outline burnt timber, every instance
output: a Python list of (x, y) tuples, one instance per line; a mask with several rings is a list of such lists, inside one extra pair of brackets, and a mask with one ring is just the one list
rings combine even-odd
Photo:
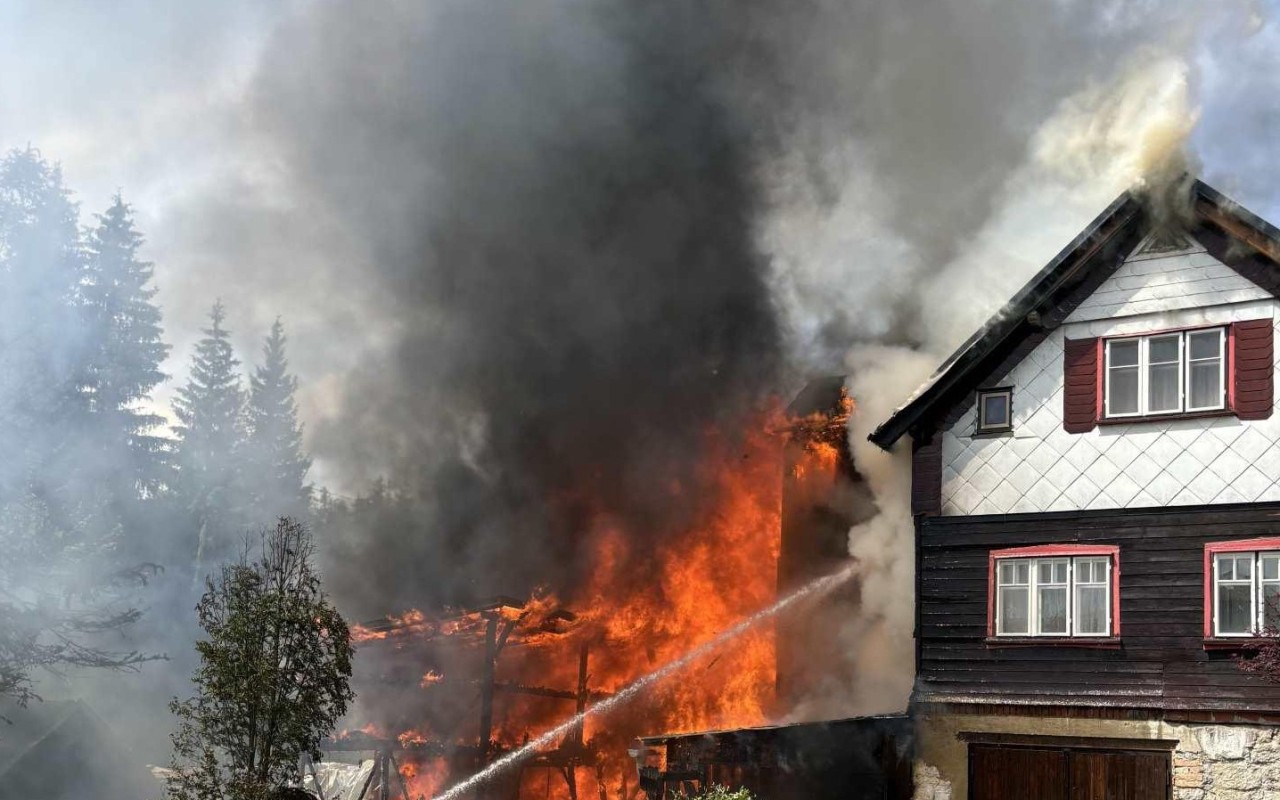
[[(567, 633), (579, 617), (566, 609), (555, 608), (538, 617), (521, 601), (502, 595), (466, 608), (447, 608), (431, 616), (422, 615), (410, 621), (389, 617), (362, 624), (361, 628), (372, 635), (371, 643), (401, 640), (405, 638), (440, 641), (467, 647), (483, 642), (480, 680), (461, 681), (447, 680), (448, 684), (478, 689), (479, 713), (478, 735), (474, 743), (414, 737), (406, 740), (373, 737), (358, 731), (327, 743), (321, 748), (328, 753), (372, 753), (376, 765), (360, 796), (364, 800), (411, 799), (400, 772), (397, 754), (416, 754), (445, 761), (453, 783), (477, 772), (511, 751), (493, 740), (495, 695), (500, 694), (524, 695), (573, 702), (576, 714), (584, 712), (590, 704), (611, 697), (609, 693), (593, 690), (589, 686), (589, 642), (583, 641), (579, 647), (577, 686), (572, 690), (497, 681), (497, 663), (505, 647), (525, 644), (545, 635), (559, 636)], [(564, 779), (571, 800), (578, 800), (578, 769), (599, 771), (601, 762), (594, 744), (585, 740), (583, 724), (578, 725), (556, 746), (522, 762), (514, 777), (498, 776), (477, 786), (474, 796), (479, 800), (494, 798), (505, 800), (518, 797), (522, 773), (532, 769), (549, 769)]]
[(906, 800), (911, 797), (912, 722), (905, 714), (700, 733), (643, 737), (633, 754), (637, 761), (641, 787), (649, 800), (667, 800), (717, 785), (749, 789), (758, 800)]

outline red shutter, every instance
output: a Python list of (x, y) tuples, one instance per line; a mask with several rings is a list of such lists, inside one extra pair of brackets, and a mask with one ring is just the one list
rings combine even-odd
[(1067, 339), (1064, 343), (1064, 401), (1063, 415), (1064, 429), (1070, 433), (1083, 433), (1095, 428), (1099, 415), (1099, 390), (1098, 379), (1099, 371), (1098, 338), (1073, 340)]
[(1273, 322), (1270, 318), (1237, 322), (1232, 325), (1230, 334), (1232, 341), (1232, 394), (1234, 411), (1240, 419), (1253, 420), (1265, 419), (1271, 417), (1274, 401), (1274, 343)]

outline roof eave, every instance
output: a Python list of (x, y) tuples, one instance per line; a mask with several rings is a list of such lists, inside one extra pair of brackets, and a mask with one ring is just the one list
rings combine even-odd
[[(970, 377), (972, 371), (982, 365), (989, 352), (1025, 326), (1029, 312), (1040, 310), (1043, 303), (1054, 294), (1097, 249), (1141, 213), (1141, 204), (1135, 193), (1126, 191), (1119, 196), (1041, 270), (977, 332), (943, 363), (925, 388), (872, 432), (868, 439), (886, 451), (921, 422), (939, 398), (945, 396)], [(1113, 223), (1117, 223), (1108, 232), (1103, 230)]]

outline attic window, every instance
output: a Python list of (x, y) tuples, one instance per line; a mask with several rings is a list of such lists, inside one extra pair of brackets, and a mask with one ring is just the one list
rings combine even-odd
[(977, 433), (991, 433), (1006, 432), (1012, 429), (1012, 388), (999, 388), (979, 391), (978, 400)]

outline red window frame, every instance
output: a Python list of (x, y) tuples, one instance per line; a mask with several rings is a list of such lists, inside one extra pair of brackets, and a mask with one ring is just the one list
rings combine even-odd
[(1252, 539), (1206, 543), (1204, 547), (1203, 574), (1203, 634), (1207, 644), (1217, 644), (1230, 647), (1258, 638), (1245, 636), (1215, 637), (1213, 626), (1213, 607), (1214, 603), (1213, 578), (1213, 559), (1216, 554), (1223, 553), (1261, 551), (1280, 551), (1280, 537), (1264, 537)]
[[(1106, 646), (1121, 636), (1119, 545), (1069, 544), (1052, 544), (993, 550), (989, 552), (988, 566), (987, 621), (986, 640), (992, 644), (1003, 644), (1014, 643), (1044, 645)], [(1008, 637), (998, 637), (996, 633), (995, 603), (996, 599), (996, 567), (999, 560), (1015, 558), (1058, 557), (1071, 557), (1104, 556), (1111, 558), (1111, 630), (1107, 636), (1085, 637), (1062, 636)]]
[[(1118, 334), (1096, 338), (1096, 365), (1095, 369), (1096, 397), (1096, 424), (1113, 424), (1134, 423), (1149, 420), (1227, 416), (1236, 414), (1235, 392), (1236, 376), (1235, 341), (1236, 335), (1235, 326), (1229, 322), (1159, 329), (1137, 333)], [(1213, 329), (1224, 329), (1226, 366), (1223, 371), (1225, 386), (1224, 408), (1220, 409), (1111, 417), (1106, 416), (1106, 344), (1111, 341), (1140, 338)]]

